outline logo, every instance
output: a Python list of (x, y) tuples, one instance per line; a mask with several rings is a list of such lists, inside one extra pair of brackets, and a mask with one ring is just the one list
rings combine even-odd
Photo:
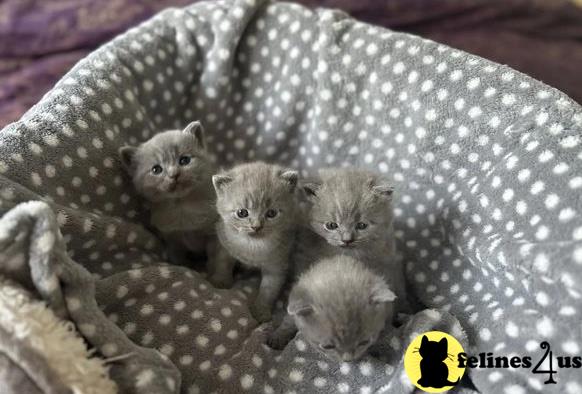
[[(553, 376), (558, 374), (559, 369), (582, 368), (582, 356), (567, 356), (559, 355), (555, 357), (550, 344), (544, 340), (540, 345), (541, 350), (546, 350), (536, 364), (534, 357), (529, 356), (520, 356), (516, 355), (510, 356), (496, 356), (493, 352), (481, 353), (475, 356), (470, 356), (464, 353), (458, 355), (458, 367), (478, 368), (515, 369), (519, 368), (528, 369), (532, 368), (530, 373), (537, 374), (547, 374), (547, 378), (543, 384), (557, 384), (557, 379)], [(556, 362), (558, 369), (554, 368)]]
[(405, 370), (410, 380), (415, 386), (423, 391), (433, 393), (438, 393), (450, 390), (461, 380), (466, 368), (458, 363), (459, 354), (465, 354), (461, 344), (453, 337), (446, 333), (438, 331), (430, 331), (422, 334), (416, 337), (407, 348), (404, 359), (404, 364)]

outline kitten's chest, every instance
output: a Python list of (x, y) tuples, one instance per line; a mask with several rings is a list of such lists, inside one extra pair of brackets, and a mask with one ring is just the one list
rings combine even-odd
[(260, 268), (266, 266), (270, 266), (282, 264), (287, 264), (288, 255), (292, 241), (290, 237), (288, 241), (283, 241), (280, 237), (270, 236), (257, 238), (236, 234), (230, 231), (227, 231), (220, 225), (217, 233), (221, 243), (235, 259), (249, 266)]
[(183, 201), (160, 204), (152, 208), (151, 215), (151, 219), (152, 225), (159, 229), (162, 233), (167, 233), (189, 231), (200, 232), (206, 234), (214, 233), (214, 226), (217, 216), (211, 201)]

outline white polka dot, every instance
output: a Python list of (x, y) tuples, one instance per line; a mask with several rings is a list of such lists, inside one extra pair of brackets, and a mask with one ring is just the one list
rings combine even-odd
[(154, 310), (153, 306), (150, 304), (146, 304), (144, 305), (143, 305), (140, 311), (141, 314), (145, 316), (152, 314)]
[(582, 393), (582, 385), (580, 385), (580, 383), (573, 381), (571, 381), (566, 383), (566, 393), (569, 394), (578, 394)]
[(522, 387), (517, 385), (512, 385), (510, 386), (506, 386), (504, 390), (504, 393), (507, 394), (526, 394), (526, 390)]
[(514, 338), (518, 336), (519, 334), (519, 327), (512, 322), (513, 321), (508, 321), (510, 322), (507, 322), (505, 329), (506, 334), (511, 337)]
[(227, 380), (232, 376), (233, 372), (232, 367), (229, 367), (231, 366), (227, 364), (223, 364), (219, 369), (219, 370), (218, 374), (221, 380)]
[(490, 330), (486, 328), (482, 328), (479, 332), (479, 335), (481, 339), (485, 341), (489, 341), (491, 338), (491, 332)]
[(151, 370), (147, 369), (140, 372), (136, 377), (136, 385), (138, 388), (142, 388), (146, 387), (151, 384), (155, 376), (154, 372)]
[(68, 298), (67, 299), (67, 306), (70, 311), (75, 311), (81, 308), (81, 303), (79, 299), (74, 297), (70, 297)]
[(254, 383), (254, 379), (253, 376), (246, 374), (242, 376), (240, 380), (241, 386), (244, 390), (248, 390), (252, 387)]
[(577, 342), (573, 341), (567, 341), (562, 343), (562, 350), (566, 353), (573, 355), (578, 355), (580, 351), (580, 347)]
[(536, 302), (542, 306), (547, 306), (549, 303), (549, 299), (548, 295), (544, 292), (538, 292), (536, 295)]
[(102, 350), (103, 354), (107, 357), (110, 357), (115, 355), (118, 349), (117, 345), (113, 343), (108, 343), (104, 345), (103, 344)]
[(536, 326), (537, 332), (541, 335), (545, 337), (549, 337), (553, 336), (554, 332), (554, 327), (552, 322), (550, 318), (546, 317), (542, 317), (537, 323)]
[(263, 361), (262, 358), (255, 354), (252, 357), (252, 362), (255, 367), (259, 368), (263, 365)]
[(297, 383), (303, 380), (303, 374), (301, 371), (294, 369), (292, 370), (291, 370), (289, 374), (289, 378), (293, 383)]
[(313, 381), (314, 385), (319, 388), (323, 387), (327, 384), (327, 380), (325, 378), (321, 377), (316, 377)]
[(92, 324), (82, 324), (79, 326), (81, 331), (85, 336), (89, 336), (90, 337), (96, 334), (96, 326)]
[(201, 347), (205, 347), (208, 345), (209, 341), (208, 337), (207, 337), (204, 335), (198, 335), (196, 338), (196, 344), (200, 346)]
[(372, 364), (368, 362), (362, 362), (360, 365), (360, 373), (364, 376), (369, 376), (372, 374), (373, 370)]

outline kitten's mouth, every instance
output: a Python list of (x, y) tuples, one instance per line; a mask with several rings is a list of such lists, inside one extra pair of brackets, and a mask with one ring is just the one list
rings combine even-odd
[(190, 186), (179, 182), (174, 182), (168, 186), (167, 191), (171, 193), (182, 192), (188, 191), (190, 188)]

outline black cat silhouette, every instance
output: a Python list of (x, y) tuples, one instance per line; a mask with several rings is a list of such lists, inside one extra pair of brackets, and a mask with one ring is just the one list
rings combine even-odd
[(452, 382), (448, 381), (448, 368), (444, 361), (448, 356), (448, 342), (446, 338), (443, 338), (439, 341), (431, 341), (425, 336), (423, 336), (419, 352), (422, 357), (420, 364), (421, 376), (417, 383), (421, 386), (426, 387), (439, 388), (456, 385), (459, 381)]

